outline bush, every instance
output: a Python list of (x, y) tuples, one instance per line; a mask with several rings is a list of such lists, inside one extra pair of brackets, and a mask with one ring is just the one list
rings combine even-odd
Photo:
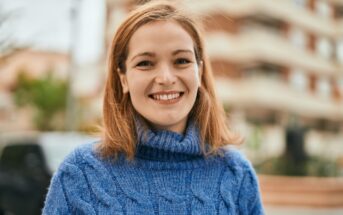
[[(42, 78), (38, 79), (32, 79), (23, 71), (19, 73), (16, 86), (14, 90), (14, 98), (15, 102), (18, 107), (27, 106), (31, 106), (34, 110), (34, 117), (33, 121), (37, 129), (42, 130), (54, 130), (59, 127), (61, 127), (61, 123), (56, 123), (59, 119), (61, 122), (61, 117), (57, 117), (64, 114), (66, 105), (67, 94), (67, 90), (68, 90), (66, 81), (57, 79), (53, 77), (53, 73), (51, 71), (46, 73)], [(63, 119), (62, 122), (63, 125)]]
[(259, 173), (276, 175), (299, 176), (339, 176), (339, 167), (337, 163), (323, 158), (311, 156), (307, 155), (307, 154), (304, 148), (304, 137), (306, 129), (299, 127), (293, 127), (287, 128), (286, 137), (286, 147), (284, 153), (279, 157), (272, 158), (258, 165), (256, 165), (256, 169)]

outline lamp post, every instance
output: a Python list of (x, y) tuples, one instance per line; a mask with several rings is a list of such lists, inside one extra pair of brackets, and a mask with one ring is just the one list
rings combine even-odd
[(75, 100), (75, 96), (73, 91), (73, 87), (75, 75), (76, 65), (75, 60), (75, 56), (76, 44), (78, 36), (78, 27), (79, 9), (81, 1), (82, 0), (73, 0), (71, 9), (70, 14), (70, 37), (69, 60), (68, 83), (68, 89), (66, 107), (66, 111), (65, 128), (70, 131), (72, 131), (76, 130), (77, 122), (76, 124), (77, 118), (77, 101)]

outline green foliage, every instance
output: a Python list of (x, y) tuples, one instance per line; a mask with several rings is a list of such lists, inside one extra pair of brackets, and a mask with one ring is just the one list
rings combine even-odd
[(247, 144), (249, 148), (255, 151), (258, 151), (261, 147), (263, 136), (262, 138), (261, 126), (257, 125), (256, 125), (251, 135), (247, 140)]
[(339, 175), (339, 167), (336, 162), (326, 159), (319, 157), (311, 156), (306, 153), (304, 143), (305, 145), (305, 134), (307, 130), (305, 128), (295, 125), (286, 129), (286, 140), (285, 151), (281, 156), (269, 159), (259, 165), (256, 166), (256, 170), (261, 173), (265, 174), (295, 176), (330, 176), (334, 177)]
[(290, 157), (282, 156), (281, 157), (273, 158), (266, 161), (260, 164), (255, 166), (257, 172), (265, 174), (277, 175), (298, 176), (311, 176), (328, 177), (332, 177), (339, 176), (339, 168), (336, 162), (331, 161), (318, 157), (308, 157), (305, 162), (297, 162), (288, 158)]
[(29, 106), (33, 108), (35, 112), (34, 118), (34, 122), (38, 130), (52, 130), (56, 129), (57, 125), (55, 125), (56, 119), (58, 115), (64, 112), (66, 106), (67, 90), (68, 90), (66, 81), (61, 80), (54, 78), (52, 72), (48, 72), (46, 75), (39, 79), (31, 79), (24, 71), (19, 73), (17, 80), (17, 85), (14, 90), (14, 98), (15, 102), (18, 107)]

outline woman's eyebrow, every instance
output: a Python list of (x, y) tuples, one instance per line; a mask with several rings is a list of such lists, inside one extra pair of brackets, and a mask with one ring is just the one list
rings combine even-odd
[(139, 53), (133, 57), (132, 57), (130, 61), (133, 61), (135, 58), (143, 56), (155, 57), (155, 54), (151, 52), (141, 52), (143, 53)]
[(185, 52), (193, 54), (193, 51), (188, 49), (179, 49), (174, 51), (173, 50), (172, 55), (176, 55), (180, 53)]

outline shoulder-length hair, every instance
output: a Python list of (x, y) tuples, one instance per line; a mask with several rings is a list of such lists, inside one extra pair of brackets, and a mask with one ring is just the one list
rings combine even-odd
[[(125, 62), (128, 55), (128, 46), (130, 39), (136, 30), (145, 24), (156, 21), (173, 21), (179, 24), (187, 31), (192, 38), (194, 43), (194, 50), (197, 63), (202, 67), (201, 87), (199, 88), (197, 98), (189, 116), (196, 121), (200, 134), (201, 146), (205, 155), (214, 154), (218, 153), (220, 148), (225, 145), (238, 143), (240, 141), (238, 136), (232, 133), (227, 127), (225, 113), (221, 105), (219, 105), (215, 93), (213, 75), (211, 69), (210, 63), (204, 49), (204, 44), (199, 26), (191, 16), (173, 3), (163, 1), (154, 1), (134, 9), (119, 27), (113, 39), (111, 48), (109, 54), (108, 73), (103, 104), (103, 110), (104, 130), (103, 139), (98, 148), (103, 156), (108, 157), (116, 157), (120, 153), (124, 153), (128, 159), (133, 160), (136, 149), (136, 131), (134, 117), (137, 114), (133, 107), (128, 93), (124, 93), (120, 82), (119, 73), (126, 73)], [(209, 146), (205, 148), (205, 142)]]

